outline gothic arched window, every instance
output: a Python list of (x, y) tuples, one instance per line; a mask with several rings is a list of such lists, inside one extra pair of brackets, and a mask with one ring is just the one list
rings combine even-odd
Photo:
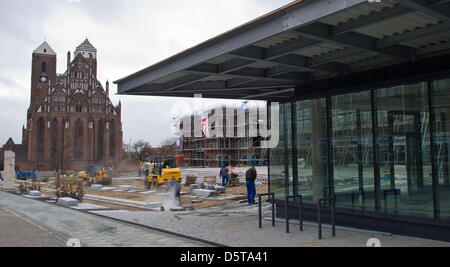
[(43, 118), (40, 118), (37, 123), (37, 159), (38, 161), (42, 161), (44, 160), (45, 152), (44, 147), (45, 149), (45, 122)]
[(115, 123), (113, 119), (110, 123), (109, 128), (110, 135), (110, 139), (109, 148), (110, 158), (114, 159), (116, 155), (116, 145), (115, 147), (116, 141), (116, 134)]
[(83, 127), (82, 123), (80, 119), (79, 119), (75, 122), (74, 133), (74, 144), (73, 142), (74, 150), (74, 158), (78, 160), (82, 159), (83, 157)]
[(97, 156), (97, 160), (104, 160), (104, 143), (105, 127), (105, 123), (101, 118), (98, 123), (98, 127), (97, 150), (98, 151)]
[(41, 73), (47, 73), (47, 63), (46, 62), (42, 62), (41, 67)]

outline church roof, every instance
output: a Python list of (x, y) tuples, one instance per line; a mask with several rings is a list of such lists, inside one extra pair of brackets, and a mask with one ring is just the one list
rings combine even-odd
[(56, 57), (56, 53), (45, 40), (38, 48), (33, 51), (33, 54), (40, 54), (51, 55), (55, 55)]
[(86, 39), (82, 44), (78, 46), (75, 52), (76, 53), (81, 51), (86, 52), (92, 52), (96, 53), (97, 51), (97, 49), (90, 43), (88, 39)]

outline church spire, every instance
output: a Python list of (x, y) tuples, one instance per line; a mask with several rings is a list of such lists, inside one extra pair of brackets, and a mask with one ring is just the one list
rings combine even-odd
[(97, 55), (97, 50), (90, 42), (86, 37), (86, 39), (83, 43), (78, 46), (74, 53), (74, 57), (75, 57), (79, 54), (86, 58), (93, 58), (95, 59)]

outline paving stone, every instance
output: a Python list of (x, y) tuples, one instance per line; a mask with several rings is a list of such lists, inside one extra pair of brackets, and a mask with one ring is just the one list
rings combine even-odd
[(221, 194), (225, 194), (226, 192), (226, 188), (222, 186), (216, 186), (215, 190), (217, 190), (215, 191)]
[(98, 191), (99, 191), (103, 189), (103, 186), (102, 185), (94, 184), (95, 185), (91, 185), (91, 189)]
[(207, 185), (205, 189), (208, 190), (216, 191), (214, 190), (216, 190), (216, 186), (214, 185)]
[(152, 194), (158, 192), (156, 191), (142, 191), (144, 192), (139, 192), (139, 194)]
[(69, 207), (78, 206), (78, 201), (76, 199), (68, 198), (59, 198), (57, 202), (58, 205), (65, 206)]
[(31, 192), (30, 190), (29, 195), (34, 197), (38, 197), (42, 196), (42, 193), (40, 191), (34, 190), (32, 191)]
[(30, 199), (41, 200), (45, 200), (50, 198), (49, 196), (42, 194), (40, 196), (36, 196), (26, 195), (22, 196)]
[(147, 208), (154, 209), (160, 209), (163, 205), (163, 203), (153, 202), (152, 203), (148, 203), (144, 206)]
[(216, 191), (214, 190), (198, 189), (194, 190), (193, 189), (193, 194), (198, 197), (208, 197), (216, 193)]
[(127, 191), (131, 191), (135, 190), (135, 187), (128, 185), (120, 185), (118, 189), (120, 190)]
[(117, 189), (114, 187), (102, 187), (104, 188), (99, 191), (111, 191)]
[[(96, 247), (179, 247), (177, 246), (190, 247), (206, 246), (208, 245), (176, 236), (142, 228), (131, 224), (114, 221), (110, 219), (98, 217), (93, 214), (83, 213), (77, 210), (49, 204), (24, 198), (16, 195), (0, 192), (0, 207), (5, 207), (20, 215), (25, 215), (28, 220), (43, 228), (48, 230), (66, 240), (73, 238), (78, 238), (81, 242), (82, 246)], [(126, 212), (124, 211), (109, 211), (109, 215), (117, 212)], [(88, 213), (96, 213), (101, 214), (103, 213), (97, 211)]]
[(194, 190), (197, 189), (201, 189), (199, 184), (194, 184), (192, 186), (191, 184), (191, 188)]
[(111, 208), (103, 206), (87, 203), (78, 203), (78, 205), (76, 206), (71, 206), (69, 207), (78, 210), (85, 210), (83, 211), (92, 210), (110, 210)]

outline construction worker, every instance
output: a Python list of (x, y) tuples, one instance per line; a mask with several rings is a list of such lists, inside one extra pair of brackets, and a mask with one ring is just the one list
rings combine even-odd
[(220, 171), (220, 176), (222, 179), (222, 185), (223, 187), (227, 187), (229, 182), (229, 172), (228, 168), (227, 168), (223, 165)]
[(181, 191), (181, 184), (173, 180), (171, 180), (167, 182), (167, 185), (170, 199), (174, 201), (175, 202), (173, 203), (178, 202), (179, 206), (182, 206), (181, 195), (180, 197)]
[(257, 172), (255, 166), (252, 166), (251, 168), (247, 170), (246, 175), (246, 182), (248, 198), (248, 203), (251, 204), (255, 204), (256, 189), (255, 182), (256, 178), (257, 180)]

